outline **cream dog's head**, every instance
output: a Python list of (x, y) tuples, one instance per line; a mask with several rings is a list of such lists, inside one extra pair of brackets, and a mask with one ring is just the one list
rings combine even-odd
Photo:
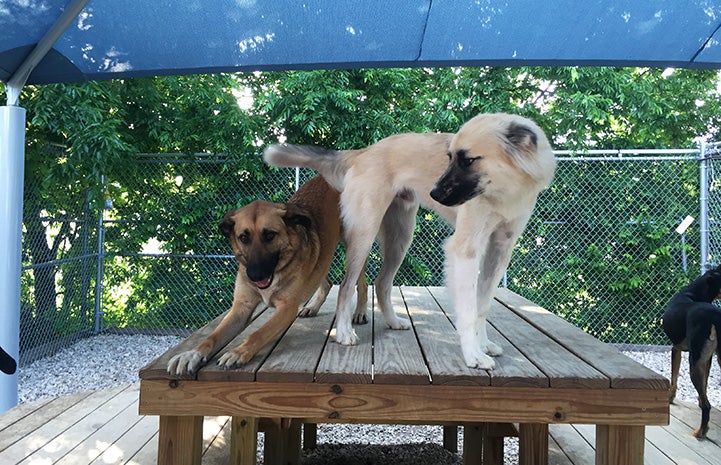
[(446, 170), (436, 183), (430, 195), (433, 199), (446, 206), (457, 206), (481, 194), (490, 198), (501, 198), (517, 190), (533, 191), (538, 192), (544, 188), (551, 182), (555, 169), (555, 160), (550, 146), (545, 135), (535, 123), (519, 115), (500, 114), (481, 114), (468, 121), (453, 137), (450, 144), (448, 154), (450, 161)]

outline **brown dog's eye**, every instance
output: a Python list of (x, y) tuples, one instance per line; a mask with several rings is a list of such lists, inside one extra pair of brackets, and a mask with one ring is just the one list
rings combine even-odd
[(238, 235), (238, 239), (242, 244), (246, 244), (247, 245), (250, 241), (250, 236), (247, 232), (243, 232), (239, 237)]
[(264, 231), (263, 233), (263, 237), (264, 241), (269, 242), (273, 240), (277, 235), (275, 232), (271, 231)]

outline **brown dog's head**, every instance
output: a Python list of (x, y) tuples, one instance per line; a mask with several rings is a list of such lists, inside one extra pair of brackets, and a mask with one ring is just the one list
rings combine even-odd
[(272, 285), (276, 271), (284, 267), (308, 231), (311, 225), (311, 218), (304, 210), (292, 204), (287, 205), (257, 200), (241, 208), (228, 211), (219, 225), (220, 232), (229, 239), (238, 263), (245, 267), (247, 277), (260, 289), (266, 289)]
[(544, 134), (536, 124), (523, 117), (499, 113), (500, 114), (481, 114), (468, 121), (453, 137), (450, 144), (448, 154), (450, 162), (444, 174), (440, 177), (431, 193), (433, 199), (446, 206), (454, 206), (459, 205), (478, 195), (485, 195), (491, 197), (501, 197), (519, 190), (538, 192), (549, 184), (555, 171), (555, 160), (549, 144)]

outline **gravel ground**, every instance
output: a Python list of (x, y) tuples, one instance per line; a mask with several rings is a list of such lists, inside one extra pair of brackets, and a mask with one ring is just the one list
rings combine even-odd
[[(181, 340), (175, 336), (118, 335), (109, 334), (86, 339), (52, 356), (41, 359), (19, 369), (19, 397), (21, 404), (43, 398), (63, 396), (77, 392), (101, 389), (138, 382), (138, 369)], [(441, 427), (394, 425), (341, 425), (318, 425), (318, 449), (304, 454), (304, 465), (326, 465), (333, 464), (356, 465), (412, 465), (421, 464), (458, 465), (462, 462), (459, 454), (452, 454), (442, 448)], [(640, 351), (624, 351), (628, 356), (670, 379), (670, 349), (663, 349)], [(688, 375), (688, 361), (685, 353), (676, 397), (681, 400), (696, 401), (697, 397)], [(717, 364), (713, 362), (709, 383), (708, 395), (712, 406), (721, 407), (721, 373)], [(506, 439), (506, 463), (517, 463), (517, 439)], [(459, 432), (459, 451), (462, 443), (462, 428)]]

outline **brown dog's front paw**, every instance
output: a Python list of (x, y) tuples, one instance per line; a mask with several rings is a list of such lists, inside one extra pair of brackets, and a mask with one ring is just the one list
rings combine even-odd
[(238, 367), (248, 362), (253, 357), (254, 353), (251, 353), (243, 344), (240, 347), (233, 349), (222, 355), (218, 361), (219, 366), (225, 369), (230, 369)]
[(700, 427), (692, 432), (693, 436), (698, 439), (702, 439), (706, 438), (706, 435), (708, 431), (708, 427), (704, 428)]

